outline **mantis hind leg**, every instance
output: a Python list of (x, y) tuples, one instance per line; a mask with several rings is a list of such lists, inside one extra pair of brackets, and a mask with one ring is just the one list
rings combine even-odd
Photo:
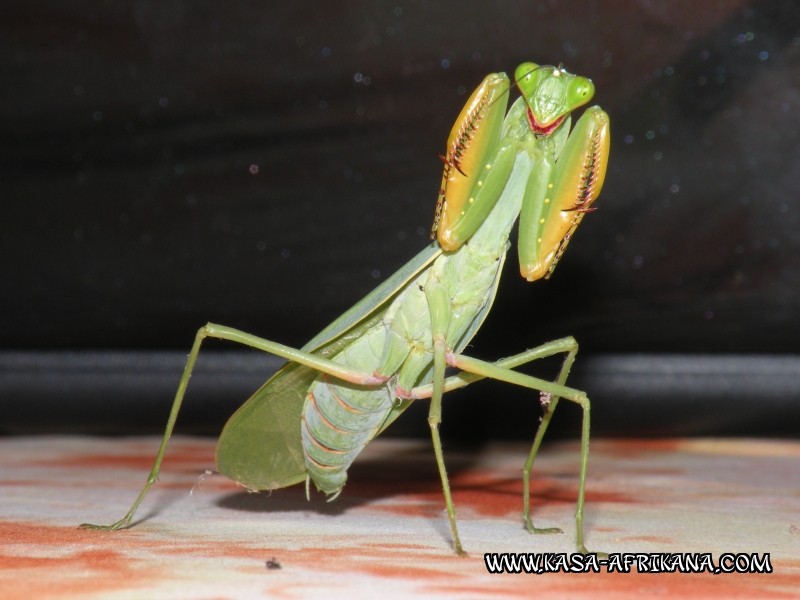
[(160, 446), (145, 485), (124, 517), (118, 521), (109, 525), (81, 524), (80, 528), (96, 530), (112, 531), (129, 527), (136, 512), (157, 479), (183, 400), (203, 342), (208, 337), (235, 342), (291, 360), (352, 383), (364, 385), (375, 385), (385, 382), (385, 378), (352, 369), (319, 356), (258, 337), (232, 328), (209, 323), (198, 331), (182, 375), (170, 412)]
[(207, 335), (205, 327), (197, 331), (194, 343), (187, 360), (170, 412), (161, 443), (152, 467), (144, 486), (126, 514), (123, 518), (109, 525), (101, 525), (89, 523), (83, 523), (78, 527), (85, 529), (108, 531), (114, 531), (126, 528), (131, 525), (133, 517), (146, 496), (156, 481), (179, 413), (181, 405), (203, 341)]
[[(533, 526), (530, 517), (530, 473), (543, 438), (559, 400), (563, 398), (579, 405), (583, 411), (579, 481), (576, 511), (576, 542), (578, 550), (583, 553), (587, 552), (584, 542), (583, 521), (586, 476), (588, 465), (590, 430), (590, 401), (585, 393), (564, 385), (578, 349), (574, 338), (565, 338), (494, 363), (483, 361), (459, 354), (448, 353), (446, 358), (449, 365), (460, 369), (464, 372), (443, 382), (443, 389), (455, 389), (486, 377), (539, 391), (548, 401), (543, 419), (535, 438), (523, 471), (524, 489), (524, 517), (527, 529), (534, 533), (552, 533), (561, 531), (557, 528), (538, 529)], [(517, 372), (512, 368), (539, 358), (562, 352), (567, 354), (557, 380), (552, 382)], [(423, 397), (427, 390), (422, 388), (415, 393), (415, 397)]]
[[(528, 531), (537, 534), (564, 533), (561, 529), (556, 527), (550, 528), (538, 528), (533, 525), (530, 514), (531, 508), (530, 480), (534, 462), (553, 415), (558, 404), (559, 397), (543, 392), (540, 397), (544, 412), (533, 442), (530, 452), (523, 469), (523, 519)], [(562, 366), (556, 381), (560, 386), (565, 384), (578, 350), (577, 342), (572, 338), (567, 338), (562, 341), (566, 344), (563, 349), (566, 353)]]

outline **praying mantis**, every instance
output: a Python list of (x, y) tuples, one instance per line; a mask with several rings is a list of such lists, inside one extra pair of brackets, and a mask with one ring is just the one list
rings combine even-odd
[[(557, 340), (492, 363), (470, 357), (463, 352), (487, 316), (493, 302), (508, 248), (510, 231), (519, 216), (519, 258), (521, 275), (529, 281), (549, 278), (584, 215), (591, 211), (604, 181), (610, 146), (608, 114), (596, 106), (587, 109), (570, 133), (571, 112), (589, 102), (595, 91), (591, 81), (557, 67), (525, 62), (516, 69), (514, 80), (522, 95), (505, 115), (511, 83), (506, 73), (489, 74), (469, 98), (451, 130), (443, 160), (444, 171), (435, 214), (431, 244), (299, 350), (228, 327), (209, 323), (198, 331), (181, 378), (155, 462), (143, 488), (124, 518), (110, 525), (81, 524), (81, 528), (115, 530), (127, 527), (157, 478), (203, 340), (211, 337), (241, 344), (285, 358), (288, 362), (246, 401), (227, 422), (218, 440), (216, 459), (218, 472), (251, 490), (272, 490), (305, 482), (307, 495), (312, 484), (332, 500), (342, 492), (349, 467), (365, 446), (391, 424), (415, 401), (430, 399), (428, 422), (456, 554), (464, 554), (439, 434), (443, 394), (488, 377), (537, 391), (545, 411), (523, 470), (523, 521), (531, 533), (554, 533), (560, 528), (535, 528), (530, 517), (530, 479), (534, 460), (560, 398), (579, 404), (583, 412), (576, 522), (577, 549), (584, 553), (583, 511), (589, 450), (590, 403), (586, 394), (565, 384), (579, 347), (572, 337)], [(514, 370), (528, 362), (558, 354), (566, 355), (555, 382), (539, 379)], [(447, 377), (447, 367), (459, 370)]]

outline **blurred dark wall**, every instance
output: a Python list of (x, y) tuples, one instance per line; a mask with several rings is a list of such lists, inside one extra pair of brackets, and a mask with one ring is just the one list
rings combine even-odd
[[(552, 280), (531, 285), (521, 282), (510, 259), (492, 315), (474, 343), (474, 354), (493, 359), (556, 337), (575, 334), (586, 354), (632, 356), (647, 353), (714, 356), (791, 355), (800, 349), (800, 151), (800, 10), (794, 1), (649, 2), (297, 2), (285, 4), (253, 2), (5, 2), (0, 9), (0, 192), (5, 212), (0, 250), (0, 345), (11, 355), (80, 350), (188, 350), (196, 328), (210, 319), (298, 346), (426, 245), (440, 174), (439, 152), (466, 96), (488, 71), (512, 71), (523, 60), (559, 64), (595, 80), (598, 102), (611, 114), (613, 138), (608, 178), (596, 212), (587, 217)], [(14, 377), (13, 359), (3, 377)]]

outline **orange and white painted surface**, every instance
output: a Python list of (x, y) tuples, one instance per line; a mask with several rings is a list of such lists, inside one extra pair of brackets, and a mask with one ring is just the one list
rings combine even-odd
[(112, 533), (79, 530), (79, 522), (111, 522), (123, 516), (145, 479), (158, 443), (156, 438), (23, 437), (0, 439), (0, 598), (186, 598), (207, 599), (230, 598), (411, 598), (495, 599), (512, 597), (637, 598), (646, 595), (664, 598), (800, 598), (800, 442), (752, 440), (595, 440), (592, 444), (586, 506), (586, 544), (592, 550), (609, 552), (706, 553), (769, 553), (773, 572), (758, 574), (607, 573), (489, 574), (484, 563), (484, 552), (574, 553), (578, 444), (569, 441), (545, 447), (535, 468), (534, 494), (536, 526), (563, 528), (564, 534), (529, 536), (521, 523), (521, 468), (528, 450), (523, 444), (496, 444), (468, 453), (446, 452), (466, 557), (455, 557), (432, 453), (424, 441), (379, 440), (370, 445), (351, 470), (343, 495), (330, 504), (318, 493), (307, 503), (303, 486), (253, 495), (218, 475), (202, 475), (213, 466), (214, 440), (180, 437), (172, 441), (160, 479), (140, 510), (134, 528)]

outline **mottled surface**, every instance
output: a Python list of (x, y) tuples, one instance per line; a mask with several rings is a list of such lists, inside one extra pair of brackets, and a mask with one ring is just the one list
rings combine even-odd
[(132, 529), (114, 533), (86, 532), (75, 527), (84, 520), (107, 522), (122, 516), (140, 487), (158, 443), (155, 438), (102, 439), (70, 437), (31, 437), (0, 440), (2, 494), (0, 502), (0, 595), (5, 598), (178, 598), (307, 597), (345, 598), (402, 597), (414, 593), (436, 598), (492, 598), (538, 594), (578, 597), (637, 597), (644, 592), (662, 597), (796, 598), (800, 586), (800, 442), (751, 440), (594, 441), (592, 449), (586, 518), (587, 546), (609, 552), (712, 552), (715, 558), (724, 552), (770, 553), (773, 574), (671, 574), (609, 573), (526, 575), (489, 575), (484, 565), (483, 552), (574, 552), (577, 445), (571, 442), (546, 447), (537, 468), (534, 486), (536, 524), (564, 528), (565, 534), (532, 537), (521, 527), (519, 470), (527, 450), (522, 444), (495, 445), (468, 453), (447, 453), (467, 558), (454, 556), (432, 455), (426, 443), (378, 440), (351, 469), (349, 482), (340, 499), (328, 504), (316, 493), (308, 504), (301, 485), (271, 494), (250, 494), (218, 475), (202, 475), (213, 466), (213, 440), (177, 437), (172, 443), (160, 480), (137, 516), (141, 521)]

